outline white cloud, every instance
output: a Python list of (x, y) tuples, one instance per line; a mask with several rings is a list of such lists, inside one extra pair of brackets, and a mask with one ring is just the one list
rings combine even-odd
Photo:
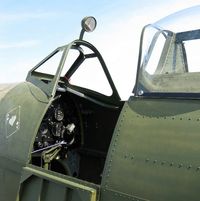
[(0, 13), (0, 22), (16, 21), (20, 21), (34, 19), (42, 19), (47, 18), (54, 17), (58, 16), (58, 14), (53, 12), (36, 12), (32, 13), (31, 12), (27, 13)]
[(4, 49), (17, 48), (28, 48), (36, 46), (40, 44), (40, 41), (36, 40), (30, 40), (26, 41), (22, 41), (13, 43), (0, 43), (0, 49)]
[(26, 77), (29, 70), (35, 66), (38, 62), (38, 60), (36, 59), (23, 59), (25, 60), (19, 59), (20, 60), (14, 59), (16, 60), (11, 60), (4, 65), (2, 63), (0, 68), (4, 70), (0, 73), (0, 83), (14, 83), (24, 81)]
[(179, 0), (170, 5), (170, 2), (161, 3), (161, 5), (152, 5), (152, 7), (145, 7), (141, 10), (136, 10), (136, 12), (133, 11), (133, 14), (120, 17), (114, 21), (111, 25), (107, 24), (102, 24), (98, 31), (97, 36), (95, 32), (91, 36), (89, 35), (87, 36), (88, 40), (93, 42), (103, 55), (105, 61), (117, 88), (122, 98), (123, 99), (127, 99), (130, 95), (133, 88), (135, 84), (135, 80), (137, 68), (138, 56), (139, 45), (140, 35), (142, 29), (144, 25), (154, 22), (170, 14), (186, 8), (195, 5), (199, 2), (197, 0), (193, 0), (187, 3)]
[[(200, 3), (200, 0), (191, 0), (187, 1), (174, 0), (173, 2), (173, 4), (171, 0), (162, 2), (158, 5), (152, 4), (152, 6), (144, 7), (142, 9), (138, 10), (136, 5), (136, 9), (130, 12), (132, 13), (123, 14), (115, 19), (109, 20), (112, 24), (106, 23), (107, 17), (109, 16), (102, 16), (104, 21), (98, 24), (98, 28), (96, 32), (91, 34), (85, 34), (85, 39), (92, 42), (99, 50), (102, 54), (109, 69), (122, 99), (127, 99), (130, 95), (135, 83), (135, 78), (137, 65), (139, 44), (140, 34), (142, 28), (145, 24), (152, 23), (172, 13), (180, 10)], [(21, 20), (34, 19), (38, 19), (42, 18), (55, 16), (55, 13), (23, 13), (25, 14), (15, 15), (16, 14), (8, 15), (0, 14), (0, 20), (9, 21)], [(31, 66), (38, 62), (23, 61), (23, 63), (20, 62), (15, 64), (16, 73), (15, 76), (16, 80), (23, 80)], [(0, 49), (12, 48), (29, 47), (37, 45), (39, 41), (25, 41), (17, 43), (9, 44), (0, 44)], [(5, 76), (0, 77), (1, 82), (4, 79), (6, 82)], [(7, 74), (9, 75), (9, 71)]]

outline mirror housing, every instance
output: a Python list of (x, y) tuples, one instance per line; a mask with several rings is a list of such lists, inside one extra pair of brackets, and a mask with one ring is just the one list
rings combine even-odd
[(97, 23), (96, 19), (92, 16), (87, 16), (89, 17), (84, 17), (82, 20), (81, 24), (82, 28), (80, 35), (79, 40), (82, 40), (83, 38), (84, 33), (87, 32), (93, 32), (95, 30)]

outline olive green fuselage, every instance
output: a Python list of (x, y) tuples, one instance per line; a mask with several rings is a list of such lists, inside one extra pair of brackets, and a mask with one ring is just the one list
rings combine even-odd
[(102, 186), (104, 190), (102, 199), (109, 200), (155, 200), (159, 201), (164, 200), (176, 201), (179, 200), (183, 201), (190, 200), (196, 201), (199, 200), (199, 187), (200, 159), (199, 161), (200, 147), (199, 143), (200, 137), (199, 133), (200, 125), (200, 101), (198, 100), (153, 99), (131, 98), (124, 106), (114, 133), (110, 147), (105, 168)]
[(29, 162), (30, 158), (31, 147), (38, 128), (40, 123), (48, 104), (46, 97), (42, 91), (30, 83), (20, 83), (22, 84), (11, 85), (7, 86), (1, 93), (2, 96), (0, 100), (0, 159), (0, 196), (2, 201), (9, 201), (15, 200), (19, 189), (22, 169)]
[[(12, 87), (1, 98), (0, 107), (1, 105), (0, 120), (1, 118), (0, 135), (1, 142), (0, 147), (1, 158), (0, 167), (0, 184), (1, 188), (0, 195), (2, 201), (27, 200), (34, 195), (34, 199), (39, 201), (39, 197), (43, 196), (44, 200), (93, 200), (97, 199), (102, 201), (151, 200), (160, 201), (167, 200), (174, 201), (199, 200), (198, 193), (198, 185), (200, 169), (199, 153), (200, 147), (199, 143), (200, 117), (200, 100), (164, 99), (142, 98), (132, 97), (124, 104), (114, 130), (103, 171), (101, 182), (96, 184), (87, 181), (87, 178), (74, 178), (31, 165), (31, 153), (36, 135), (44, 115), (50, 103), (43, 92), (32, 84), (25, 82)], [(91, 175), (95, 172), (89, 167), (87, 163), (87, 175)], [(57, 188), (59, 192), (51, 193), (51, 188)], [(99, 144), (104, 142), (104, 138), (100, 139)], [(96, 166), (92, 163), (91, 168)], [(47, 192), (44, 197), (43, 192)], [(73, 192), (69, 195), (68, 191)]]

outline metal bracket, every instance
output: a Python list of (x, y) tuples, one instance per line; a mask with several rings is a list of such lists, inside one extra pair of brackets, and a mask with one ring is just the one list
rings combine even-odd
[(48, 171), (49, 167), (49, 166), (52, 160), (56, 158), (61, 149), (60, 145), (53, 147), (52, 148), (48, 150), (43, 152), (42, 155), (42, 157), (44, 161), (44, 169), (47, 169)]

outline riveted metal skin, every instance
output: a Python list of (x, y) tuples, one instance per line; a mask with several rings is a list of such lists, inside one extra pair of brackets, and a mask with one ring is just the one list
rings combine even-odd
[[(194, 40), (199, 39), (200, 30), (188, 31), (176, 34), (170, 31), (151, 26), (157, 29), (143, 62), (143, 38), (147, 24), (142, 32), (139, 52), (138, 69), (134, 91), (134, 96), (125, 102), (121, 100), (105, 63), (100, 53), (93, 45), (82, 39), (85, 30), (81, 31), (80, 38), (64, 46), (59, 47), (28, 72), (26, 82), (18, 84), (8, 84), (0, 85), (0, 201), (132, 201), (200, 201), (199, 191), (200, 177), (200, 112), (199, 73), (186, 76), (189, 72), (184, 42), (190, 39)], [(69, 80), (85, 60), (96, 58), (101, 65), (102, 69), (113, 92), (110, 97), (83, 87), (70, 84)], [(78, 115), (72, 115), (73, 122), (70, 118), (66, 117), (66, 125), (55, 117), (60, 113), (63, 117), (64, 111), (56, 112), (50, 117), (45, 115), (56, 100), (62, 96), (65, 103), (73, 106)], [(57, 138), (57, 132), (52, 132), (53, 126), (50, 130), (56, 143), (41, 147), (35, 140), (39, 138), (38, 134), (47, 133), (42, 131), (43, 120), (48, 121), (48, 125), (56, 125), (50, 119), (55, 119), (60, 122), (58, 127), (61, 138)], [(162, 34), (165, 38), (170, 37), (165, 43), (154, 77), (151, 71), (147, 72), (146, 67), (158, 38)], [(54, 159), (63, 159), (61, 163), (67, 163), (67, 158), (76, 171), (66, 171), (68, 165), (64, 165), (64, 171), (58, 166), (45, 169), (48, 164), (42, 162), (42, 156), (56, 147), (60, 152), (62, 146), (63, 152)], [(62, 54), (55, 75), (37, 71), (40, 67), (58, 52)], [(69, 50), (77, 50), (79, 54), (66, 73), (62, 76)], [(64, 134), (69, 124), (77, 128), (78, 137), (77, 144), (72, 144), (76, 139), (71, 137), (69, 142), (64, 139), (69, 137), (74, 129), (65, 136)], [(75, 161), (71, 160), (67, 150), (73, 158), (73, 148), (76, 152)], [(33, 162), (35, 152), (40, 152), (37, 161)], [(72, 98), (74, 104), (65, 100)], [(70, 111), (66, 106), (66, 113), (75, 113)], [(175, 86), (181, 86), (177, 90)]]
[[(195, 201), (199, 201), (199, 187), (200, 173), (199, 169), (200, 163), (200, 124), (199, 120), (200, 116), (200, 102), (196, 100), (154, 99), (144, 99), (131, 97), (124, 107), (122, 111), (115, 130), (109, 152), (103, 176), (102, 189), (102, 201), (105, 199), (110, 200), (134, 200), (135, 196), (139, 200), (149, 200), (160, 201), (164, 200), (177, 201), (177, 200), (186, 201), (190, 200)], [(128, 195), (129, 198), (123, 196), (123, 194)], [(117, 194), (112, 193), (117, 191)]]
[[(1, 94), (0, 105), (0, 156), (0, 197), (2, 201), (7, 200), (15, 200), (19, 189), (22, 167), (25, 166), (29, 159), (31, 149), (29, 148), (31, 147), (42, 117), (47, 108), (48, 100), (45, 94), (41, 90), (30, 83), (25, 82), (20, 84), (12, 85), (8, 85)], [(30, 121), (30, 119), (34, 119), (34, 121)]]
[(1, 95), (0, 100), (0, 147), (0, 201), (24, 201), (33, 200), (37, 201), (63, 200), (75, 200), (95, 201), (99, 199), (99, 186), (91, 183), (62, 175), (51, 171), (47, 171), (43, 169), (29, 164), (34, 140), (43, 117), (51, 101), (41, 90), (32, 84), (27, 82), (14, 85), (4, 85), (4, 89)]

